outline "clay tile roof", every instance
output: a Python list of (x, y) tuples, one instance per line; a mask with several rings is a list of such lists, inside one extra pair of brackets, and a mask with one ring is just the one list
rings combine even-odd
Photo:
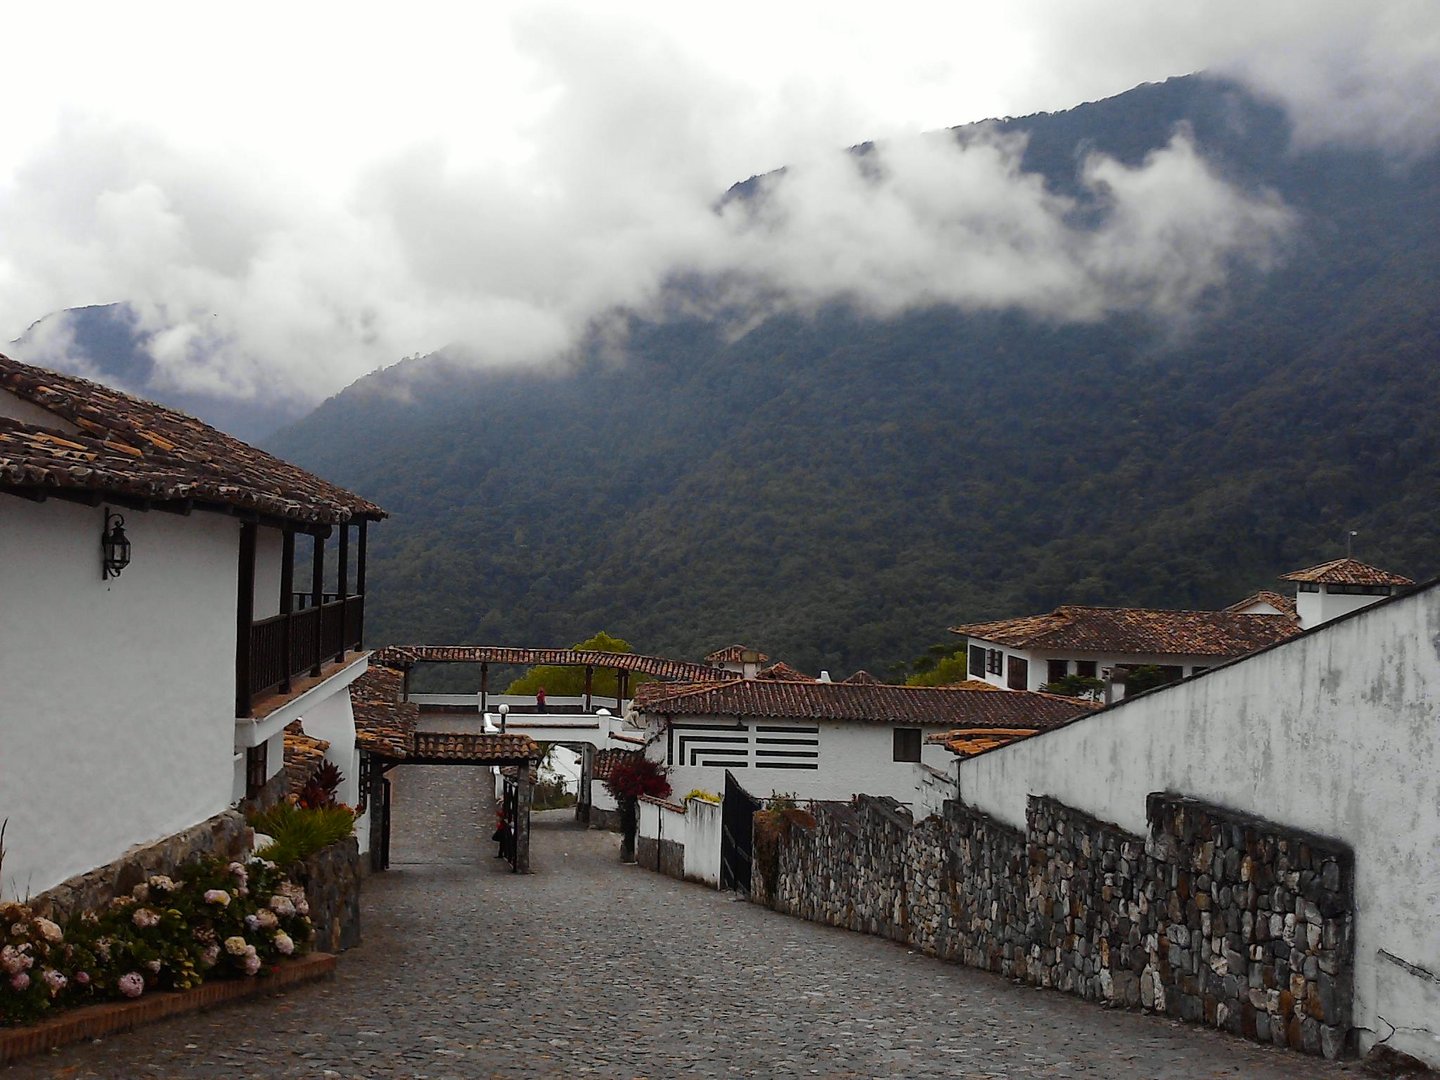
[(303, 789), (320, 765), (326, 760), (325, 753), (330, 746), (329, 742), (305, 734), (300, 721), (296, 719), (284, 729), (284, 763), (287, 791), (292, 794), (297, 794)]
[(770, 658), (759, 651), (745, 646), (736, 644), (711, 653), (704, 658), (707, 663), (740, 663), (748, 653), (752, 658), (753, 662), (766, 663)]
[(630, 751), (616, 748), (606, 748), (599, 751), (594, 755), (592, 767), (593, 780), (602, 781), (610, 779), (617, 765), (628, 757), (640, 753), (639, 750)]
[(1299, 627), (1291, 620), (1281, 616), (1220, 611), (1191, 611), (1160, 609), (1092, 607), (1065, 604), (1048, 614), (950, 627), (953, 633), (1019, 648), (1037, 648), (1102, 653), (1236, 657), (1299, 634)]
[(538, 761), (540, 754), (539, 745), (527, 735), (515, 733), (482, 733), (416, 732), (413, 757), (429, 761), (461, 761), (478, 764), (498, 764), (520, 760)]
[(1246, 609), (1259, 604), (1266, 604), (1274, 608), (1282, 614), (1294, 618), (1298, 617), (1295, 599), (1271, 590), (1261, 590), (1248, 597), (1228, 606), (1224, 610), (1228, 612), (1242, 612)]
[(671, 696), (653, 699), (644, 705), (644, 710), (663, 717), (714, 715), (733, 717), (902, 723), (953, 727), (1050, 728), (1094, 708), (1088, 703), (1052, 695), (988, 688), (920, 687), (834, 683), (747, 680), (739, 679), (715, 686), (691, 688)]
[(691, 682), (716, 681), (731, 677), (729, 673), (704, 664), (634, 653), (613, 653), (594, 650), (584, 650), (498, 646), (468, 646), (390, 645), (375, 654), (378, 662), (403, 670), (422, 662), (456, 662), (522, 666), (547, 665), (603, 668), (643, 673), (661, 679)]
[(848, 677), (842, 681), (842, 684), (855, 685), (875, 685), (880, 684), (880, 680), (868, 672), (862, 669), (853, 673)]
[(757, 672), (756, 677), (760, 679), (796, 682), (815, 682), (819, 680), (804, 673), (781, 661), (762, 669)]
[(953, 730), (928, 736), (926, 741), (932, 744), (940, 744), (961, 757), (969, 757), (987, 750), (1029, 737), (1037, 733), (1036, 729), (1018, 728), (979, 728)]
[(1281, 580), (1308, 583), (1329, 584), (1406, 586), (1415, 584), (1411, 579), (1386, 571), (1351, 558), (1341, 558), (1281, 575)]
[(69, 492), (152, 503), (178, 503), (219, 509), (248, 511), (260, 516), (312, 524), (334, 524), (360, 519), (378, 520), (387, 516), (383, 510), (360, 497), (175, 410), (131, 396), (90, 381), (27, 365), (0, 353), (0, 388), (56, 416), (54, 427), (0, 416), (0, 487), (40, 496)]
[(351, 704), (355, 722), (357, 747), (380, 757), (402, 760), (410, 756), (419, 712), (417, 704), (402, 701), (403, 672), (372, 660), (367, 671), (350, 685)]

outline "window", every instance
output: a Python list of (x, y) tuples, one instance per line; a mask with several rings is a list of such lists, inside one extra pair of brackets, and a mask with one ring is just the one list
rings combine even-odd
[(1335, 584), (1328, 587), (1330, 594), (1382, 596), (1392, 595), (1392, 586), (1342, 584)]
[(1197, 675), (1203, 672), (1210, 670), (1210, 666), (1194, 665), (1191, 669), (1191, 675)]
[(986, 671), (986, 652), (983, 647), (972, 645), (968, 651), (967, 677), (978, 678)]
[(1297, 588), (1297, 592), (1319, 592), (1319, 585), (1312, 582), (1299, 582)]
[(1097, 677), (1097, 661), (1082, 661), (1076, 661), (1076, 674), (1084, 677), (1093, 678)]
[(1068, 674), (1068, 661), (1057, 659), (1049, 659), (1047, 662), (1047, 683), (1053, 683), (1060, 682), (1066, 678)]
[(893, 760), (897, 762), (919, 762), (921, 758), (921, 729), (915, 728), (896, 728), (893, 732)]
[(253, 798), (263, 789), (268, 779), (268, 743), (262, 743), (258, 746), (247, 748), (246, 753), (246, 798)]
[(1002, 650), (994, 649), (990, 649), (987, 653), (987, 661), (985, 670), (991, 674), (1002, 674), (1004, 654)]
[(1023, 690), (1028, 689), (1028, 662), (1025, 658), (1011, 654), (1008, 661), (1008, 668), (1007, 685), (1010, 689)]

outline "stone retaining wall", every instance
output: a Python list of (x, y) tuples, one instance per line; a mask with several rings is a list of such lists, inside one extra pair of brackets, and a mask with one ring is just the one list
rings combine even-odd
[(678, 841), (637, 836), (636, 843), (636, 863), (641, 867), (683, 880), (685, 876), (684, 870), (685, 846)]
[(361, 942), (360, 905), (361, 885), (363, 876), (358, 841), (353, 836), (328, 847), (289, 868), (288, 875), (305, 890), (314, 932), (311, 947), (316, 951), (335, 953), (354, 947)]
[(240, 811), (231, 808), (187, 830), (151, 844), (135, 847), (113, 862), (67, 880), (33, 898), (29, 904), (35, 912), (62, 923), (76, 913), (106, 907), (117, 896), (129, 894), (134, 887), (154, 874), (172, 875), (183, 865), (203, 855), (216, 855), (228, 860), (240, 858), (249, 849), (250, 831)]
[(1024, 834), (952, 800), (941, 815), (916, 824), (894, 800), (860, 797), (852, 804), (817, 804), (813, 827), (796, 817), (781, 823), (773, 857), (756, 860), (754, 896), (778, 910), (816, 921), (900, 940), (926, 953), (1113, 1005), (1143, 1008), (1326, 1057), (1339, 1056), (1350, 1044), (1353, 855), (1345, 845), (1179, 796), (1156, 793), (1148, 801), (1149, 836), (1139, 837), (1047, 798), (1031, 797)]

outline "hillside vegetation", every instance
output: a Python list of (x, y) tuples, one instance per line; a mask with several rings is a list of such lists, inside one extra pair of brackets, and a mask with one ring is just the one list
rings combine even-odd
[[(1285, 571), (1343, 553), (1344, 530), (1358, 529), (1357, 556), (1418, 578), (1435, 572), (1440, 486), (1440, 247), (1440, 171), (1434, 158), (1400, 168), (1363, 153), (1292, 150), (1283, 116), (1227, 83), (1192, 76), (1065, 112), (1003, 122), (1030, 135), (1025, 163), (1056, 190), (1074, 191), (1077, 153), (1094, 147), (1135, 163), (1187, 123), (1206, 158), (1247, 189), (1276, 191), (1299, 221), (1279, 268), (1236, 275), (1199, 315), (1178, 328), (1127, 315), (1084, 326), (934, 307), (879, 321), (836, 304), (813, 317), (774, 316), (736, 340), (702, 319), (632, 320), (622, 362), (592, 351), (560, 370), (476, 372), (415, 360), (362, 380), (271, 441), (269, 448), (377, 500), (395, 515), (374, 533), (371, 640), (546, 645), (581, 639), (602, 626), (646, 651), (691, 656), (740, 640), (809, 670), (887, 670), (964, 621), (1045, 610), (1059, 602), (1201, 606), (1227, 604)], [(742, 184), (733, 197), (764, 197)]]

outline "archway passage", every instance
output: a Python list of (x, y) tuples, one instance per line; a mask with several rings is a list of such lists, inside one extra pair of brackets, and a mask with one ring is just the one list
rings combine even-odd
[(514, 767), (513, 789), (505, 801), (510, 838), (505, 848), (514, 872), (529, 873), (530, 810), (533, 793), (531, 776), (542, 755), (538, 742), (523, 733), (450, 732), (417, 730), (419, 707), (403, 698), (403, 670), (372, 660), (371, 668), (351, 686), (357, 745), (361, 751), (364, 808), (370, 811), (370, 849), (372, 870), (388, 868), (391, 830), (391, 786), (386, 774), (399, 764), (485, 766), (495, 769)]

